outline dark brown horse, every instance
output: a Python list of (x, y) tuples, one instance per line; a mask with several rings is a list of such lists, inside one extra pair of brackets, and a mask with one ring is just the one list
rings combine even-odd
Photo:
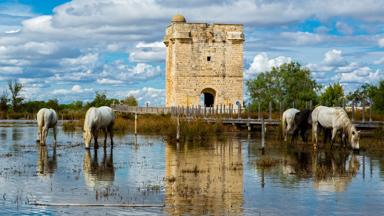
[(311, 126), (311, 113), (312, 111), (308, 109), (305, 109), (295, 114), (294, 122), (294, 126), (293, 133), (291, 140), (291, 144), (294, 144), (300, 132), (300, 136), (302, 137), (303, 142), (307, 143), (308, 141), (308, 135), (307, 131)]

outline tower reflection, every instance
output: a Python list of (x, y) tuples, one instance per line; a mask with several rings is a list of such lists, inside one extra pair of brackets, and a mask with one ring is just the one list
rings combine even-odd
[(179, 144), (179, 148), (174, 144), (167, 143), (166, 148), (166, 190), (165, 194), (166, 210), (168, 214), (175, 215), (182, 215), (186, 214), (201, 215), (233, 214), (237, 215), (242, 213), (243, 195), (243, 164), (240, 140), (232, 139), (234, 140), (222, 141), (215, 140), (209, 142), (209, 145), (204, 143), (185, 143)]

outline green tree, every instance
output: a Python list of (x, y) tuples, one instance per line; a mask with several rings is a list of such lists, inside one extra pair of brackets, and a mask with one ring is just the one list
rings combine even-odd
[(370, 91), (369, 89), (369, 94), (372, 99), (373, 110), (378, 111), (376, 112), (384, 113), (384, 80), (381, 80), (378, 85), (379, 86), (371, 86)]
[(112, 106), (110, 105), (115, 104), (119, 103), (119, 100), (117, 99), (108, 99), (106, 95), (106, 92), (102, 91), (98, 91), (97, 90), (96, 95), (93, 101), (87, 104), (87, 107), (91, 107), (92, 106), (96, 107), (105, 106)]
[(0, 111), (3, 112), (7, 112), (8, 110), (8, 103), (9, 99), (8, 97), (8, 93), (5, 89), (2, 94), (1, 96), (0, 94)]
[(53, 109), (57, 111), (59, 110), (59, 103), (57, 99), (51, 99), (46, 103), (47, 107), (48, 108), (49, 108)]
[(259, 101), (264, 109), (265, 109), (270, 101), (277, 107), (278, 103), (281, 102), (286, 106), (290, 106), (294, 101), (297, 107), (305, 107), (305, 102), (312, 100), (315, 105), (318, 99), (316, 92), (321, 86), (311, 77), (309, 69), (305, 68), (302, 68), (300, 64), (296, 62), (292, 62), (290, 63), (285, 63), (278, 67), (274, 67), (269, 71), (258, 74), (256, 78), (248, 80), (246, 84), (251, 97), (251, 101), (254, 106)]
[(340, 83), (333, 83), (335, 84), (330, 84), (320, 96), (320, 104), (326, 106), (341, 106), (343, 102), (344, 95), (344, 91), (342, 85), (341, 87)]
[(126, 105), (131, 106), (137, 106), (138, 104), (138, 103), (135, 97), (133, 96), (129, 96), (127, 97), (123, 100), (121, 102)]
[(11, 93), (11, 98), (12, 110), (15, 112), (19, 111), (20, 106), (22, 102), (24, 99), (20, 94), (23, 87), (23, 85), (19, 82), (16, 80), (12, 80), (8, 81), (8, 86)]

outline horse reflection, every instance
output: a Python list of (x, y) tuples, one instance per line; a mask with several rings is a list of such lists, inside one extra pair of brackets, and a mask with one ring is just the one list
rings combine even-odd
[(218, 141), (212, 141), (208, 145), (192, 143), (180, 143), (179, 149), (175, 145), (166, 144), (166, 205), (171, 207), (166, 209), (167, 213), (173, 215), (241, 215), (243, 202), (243, 161), (240, 142), (236, 140), (229, 140), (224, 142)]
[(37, 172), (38, 176), (46, 176), (55, 172), (57, 168), (56, 149), (56, 145), (53, 146), (53, 150), (52, 156), (49, 156), (49, 154), (48, 149), (46, 145), (43, 146), (39, 145), (38, 148), (39, 153), (38, 155), (37, 168)]
[(103, 156), (101, 161), (99, 163), (98, 156), (98, 151), (95, 149), (93, 158), (89, 149), (85, 151), (84, 159), (83, 164), (83, 172), (86, 185), (90, 188), (99, 188), (111, 186), (113, 183), (115, 175), (115, 171), (113, 163), (113, 149), (110, 149), (109, 155), (107, 155), (107, 149), (103, 147)]
[(340, 151), (334, 151), (332, 152), (320, 152), (313, 155), (313, 186), (315, 190), (326, 192), (341, 192), (345, 191), (352, 180), (353, 177), (355, 177), (359, 169), (359, 162), (355, 154), (350, 155), (348, 152)]

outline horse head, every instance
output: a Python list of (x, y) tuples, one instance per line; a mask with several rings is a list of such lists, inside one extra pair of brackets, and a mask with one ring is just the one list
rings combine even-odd
[(359, 148), (360, 131), (357, 131), (355, 127), (353, 126), (352, 126), (349, 133), (349, 140), (352, 148), (358, 150)]

